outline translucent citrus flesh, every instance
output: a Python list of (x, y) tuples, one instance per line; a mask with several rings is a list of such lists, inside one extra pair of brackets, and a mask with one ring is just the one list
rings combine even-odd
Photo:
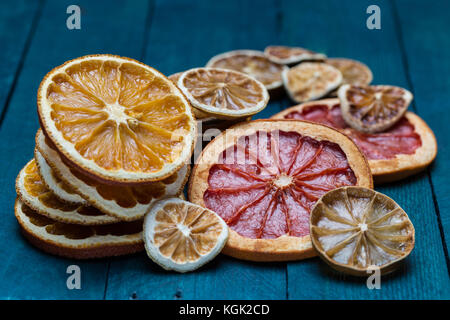
[(196, 261), (213, 250), (222, 231), (222, 226), (220, 223), (219, 218), (209, 211), (196, 206), (192, 206), (181, 203), (167, 203), (163, 208), (156, 213), (156, 222), (154, 238), (154, 243), (162, 255), (172, 260), (176, 263), (183, 263)]
[(216, 163), (209, 170), (208, 187), (204, 194), (205, 206), (220, 215), (231, 228), (243, 236), (250, 238), (275, 238), (285, 235), (301, 237), (309, 234), (309, 213), (315, 202), (326, 192), (340, 186), (355, 185), (357, 180), (348, 163), (346, 156), (338, 145), (327, 141), (318, 141), (294, 132), (274, 131), (269, 132), (259, 131), (254, 134), (240, 137), (237, 144), (225, 150)]
[(24, 204), (22, 204), (22, 212), (29, 218), (31, 223), (39, 227), (44, 227), (47, 232), (54, 235), (61, 235), (69, 239), (75, 239), (79, 240), (88, 238), (97, 235), (109, 235), (118, 236), (134, 234), (138, 233), (142, 231), (142, 221), (126, 222), (121, 222), (109, 225), (95, 226), (86, 226), (57, 222), (39, 214)]
[(366, 67), (358, 63), (359, 62), (343, 59), (327, 59), (326, 63), (331, 65), (336, 68), (340, 70), (343, 76), (343, 84), (367, 85), (371, 80)]
[(351, 193), (344, 189), (336, 190), (336, 195), (328, 197), (318, 204), (312, 219), (313, 236), (319, 243), (326, 255), (338, 263), (359, 268), (366, 268), (372, 265), (377, 266), (382, 266), (399, 259), (408, 253), (413, 243), (413, 234), (414, 230), (409, 219), (403, 210), (390, 199), (383, 195), (372, 192), (372, 195)]
[(152, 172), (160, 170), (164, 165), (177, 159), (182, 149), (182, 132), (190, 130), (190, 119), (185, 113), (186, 107), (181, 98), (172, 93), (169, 85), (162, 79), (141, 67), (128, 63), (119, 63), (112, 61), (89, 60), (71, 66), (64, 72), (54, 75), (46, 93), (51, 107), (51, 116), (57, 128), (66, 140), (72, 143), (81, 156), (94, 162), (101, 167), (114, 170), (123, 169), (127, 171)]
[(310, 50), (295, 47), (277, 46), (271, 46), (267, 48), (266, 47), (266, 52), (271, 56), (278, 57), (276, 58), (282, 59), (286, 59), (304, 54), (310, 54), (308, 55), (316, 54), (316, 53)]
[(262, 88), (255, 81), (248, 77), (237, 74), (219, 70), (209, 69), (198, 69), (188, 73), (184, 79), (183, 84), (197, 101), (208, 106), (218, 109), (240, 110), (244, 109), (253, 108), (264, 99)]
[(216, 61), (208, 67), (218, 68), (229, 69), (245, 73), (255, 78), (259, 81), (265, 85), (269, 85), (277, 81), (281, 81), (281, 74), (283, 70), (283, 66), (274, 63), (262, 56), (251, 55), (241, 54), (236, 54), (229, 57), (223, 58)]
[(422, 144), (420, 136), (415, 131), (414, 126), (410, 123), (406, 117), (401, 118), (393, 127), (381, 133), (367, 134), (359, 132), (354, 129), (347, 126), (342, 116), (339, 104), (334, 105), (331, 109), (326, 105), (316, 104), (303, 109), (302, 112), (294, 111), (285, 115), (285, 119), (291, 119), (306, 120), (327, 125), (343, 131), (354, 141), (369, 160), (391, 159), (400, 154), (414, 154), (417, 148), (419, 148)]

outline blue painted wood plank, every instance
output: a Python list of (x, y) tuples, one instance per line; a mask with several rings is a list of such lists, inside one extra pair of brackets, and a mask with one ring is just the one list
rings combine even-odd
[[(404, 267), (396, 273), (382, 278), (381, 290), (368, 290), (364, 279), (357, 280), (333, 273), (319, 258), (288, 264), (288, 293), (290, 299), (430, 299), (449, 298), (449, 282), (444, 254), (427, 174), (423, 173), (407, 180), (377, 188), (397, 201), (408, 213), (416, 228), (416, 246)], [(374, 73), (374, 83), (398, 85), (408, 88), (408, 81), (404, 68), (391, 6), (388, 1), (377, 1), (382, 13), (382, 30), (367, 30), (366, 25), (366, 9), (373, 1), (294, 1), (282, 0), (282, 25), (281, 32), (283, 44), (302, 46), (327, 53), (331, 57), (347, 57), (357, 59), (367, 63)], [(430, 23), (434, 17), (426, 15), (421, 17)], [(422, 55), (421, 59), (427, 60), (427, 55)], [(433, 82), (428, 78), (431, 86)]]
[[(42, 78), (49, 70), (65, 61), (82, 55), (96, 53), (111, 53), (138, 58), (142, 51), (145, 24), (148, 8), (148, 2), (128, 0), (110, 1), (91, 1), (83, 0), (75, 2), (81, 7), (81, 30), (67, 30), (66, 25), (66, 9), (73, 1), (52, 0), (45, 3), (39, 22), (24, 61), (23, 68), (0, 131), (1, 142), (0, 149), (0, 205), (4, 214), (0, 228), (0, 239), (2, 246), (0, 257), (2, 264), (0, 271), (0, 298), (9, 299), (71, 299), (75, 298), (90, 299), (103, 299), (108, 265), (108, 260), (79, 262), (52, 256), (42, 253), (28, 244), (20, 234), (13, 212), (13, 206), (15, 197), (14, 180), (21, 167), (33, 156), (34, 136), (38, 127), (36, 108), (36, 92)], [(66, 285), (66, 267), (75, 263), (81, 267), (81, 290), (67, 290)]]
[[(254, 49), (263, 50), (266, 45), (277, 42), (275, 1), (259, 1), (257, 6), (247, 1), (156, 1), (144, 62), (158, 69), (167, 75), (194, 67), (204, 66), (210, 57), (221, 52), (238, 49)], [(112, 262), (110, 270), (106, 298), (112, 299), (284, 299), (286, 295), (285, 264), (265, 264), (251, 263), (221, 256), (205, 267), (191, 274), (178, 274), (164, 271), (144, 256), (119, 259)], [(267, 117), (279, 111), (279, 104), (275, 101), (259, 117)]]

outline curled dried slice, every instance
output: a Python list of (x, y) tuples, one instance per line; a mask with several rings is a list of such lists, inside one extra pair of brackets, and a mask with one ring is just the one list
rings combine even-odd
[(347, 84), (338, 89), (338, 94), (341, 104), (342, 116), (348, 125), (361, 132), (370, 133), (380, 132), (388, 129), (394, 125), (405, 113), (414, 96), (407, 90), (399, 87), (383, 85), (369, 86), (351, 85)]
[(221, 251), (227, 240), (228, 236), (228, 228), (224, 221), (212, 211), (178, 198), (170, 198), (157, 203), (146, 216), (144, 222), (144, 241), (146, 250), (149, 257), (156, 263), (167, 270), (172, 270), (180, 272), (187, 272), (197, 269), (211, 260)]
[(368, 276), (368, 270), (379, 269), (384, 274), (394, 271), (398, 264), (410, 254), (414, 247), (414, 239), (415, 233), (414, 228), (408, 216), (400, 206), (393, 200), (385, 195), (370, 189), (358, 187), (343, 187), (331, 191), (322, 196), (311, 211), (311, 234), (312, 242), (320, 257), (336, 270), (358, 276)]
[(36, 146), (58, 177), (89, 201), (91, 205), (108, 214), (121, 220), (129, 221), (142, 219), (154, 203), (161, 199), (178, 195), (183, 189), (189, 175), (189, 165), (183, 166), (180, 170), (164, 180), (133, 186), (110, 185), (101, 183), (66, 165), (61, 158), (58, 152), (51, 146), (51, 142), (45, 137), (40, 129), (36, 136)]
[(298, 47), (278, 46), (269, 46), (265, 48), (264, 53), (269, 60), (275, 63), (286, 65), (290, 65), (299, 63), (303, 61), (322, 60), (326, 59), (326, 55), (319, 53), (306, 49)]
[(78, 204), (71, 204), (61, 201), (53, 192), (49, 190), (43, 182), (34, 158), (21, 170), (16, 180), (16, 191), (21, 200), (28, 206), (40, 214), (54, 220), (66, 223), (85, 225), (97, 225), (114, 223), (120, 221), (112, 216), (106, 215), (95, 208), (90, 206), (85, 206)]
[(268, 102), (269, 98), (268, 92), (262, 83), (243, 73), (231, 70), (211, 68), (194, 68), (183, 73), (178, 81), (178, 86), (190, 101), (194, 107), (215, 117), (229, 119), (247, 117), (256, 113), (265, 108)]
[(18, 198), (15, 203), (15, 215), (18, 222), (25, 237), (35, 246), (48, 253), (60, 256), (77, 259), (88, 259), (124, 255), (133, 253), (144, 250), (142, 238), (142, 221), (130, 222), (120, 222), (113, 224), (98, 226), (86, 226), (70, 224), (56, 221), (41, 215), (27, 205)]
[(229, 69), (245, 73), (253, 77), (265, 85), (268, 90), (274, 90), (282, 87), (282, 80), (281, 75), (284, 70), (288, 69), (287, 67), (270, 61), (264, 54), (263, 52), (252, 50), (236, 50), (217, 55), (210, 59), (206, 66), (207, 67)]
[(298, 103), (317, 99), (322, 97), (338, 87), (342, 81), (342, 75), (340, 71), (332, 66), (324, 63), (312, 62), (306, 62), (284, 71), (282, 75), (284, 85), (291, 99)]

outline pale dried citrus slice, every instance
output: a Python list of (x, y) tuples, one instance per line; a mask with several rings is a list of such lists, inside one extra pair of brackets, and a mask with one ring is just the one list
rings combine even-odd
[(319, 60), (319, 61), (327, 59), (325, 54), (319, 53), (306, 49), (298, 47), (278, 46), (269, 46), (265, 48), (264, 53), (269, 60), (275, 63), (286, 65), (290, 65), (299, 63), (303, 61), (314, 61)]
[(350, 59), (344, 58), (328, 58), (325, 62), (330, 65), (340, 70), (343, 76), (342, 84), (359, 85), (366, 85), (370, 84), (373, 79), (372, 73), (368, 66), (358, 61)]
[(384, 85), (370, 86), (348, 85), (349, 84), (339, 87), (338, 94), (341, 104), (342, 116), (348, 125), (361, 132), (370, 133), (380, 132), (388, 129), (394, 125), (405, 113), (413, 97), (412, 93), (403, 88)]
[(66, 165), (61, 158), (59, 154), (51, 145), (50, 141), (46, 139), (41, 130), (39, 130), (36, 136), (36, 146), (58, 177), (84, 197), (93, 206), (106, 213), (119, 219), (128, 221), (142, 219), (155, 202), (164, 198), (175, 196), (181, 193), (187, 181), (190, 170), (189, 165), (184, 165), (181, 169), (164, 180), (147, 183), (134, 186), (127, 186), (103, 184)]
[(49, 190), (43, 182), (39, 172), (34, 158), (21, 170), (16, 180), (16, 191), (21, 200), (28, 206), (40, 214), (61, 222), (84, 225), (91, 225), (110, 224), (120, 221), (112, 216), (106, 215), (94, 207), (77, 204), (71, 204), (61, 201), (53, 192)]
[(194, 68), (183, 73), (178, 80), (178, 86), (190, 101), (194, 107), (216, 117), (228, 119), (233, 118), (243, 118), (255, 114), (265, 108), (269, 99), (269, 95), (266, 89), (262, 83), (243, 73), (231, 70), (212, 68)]
[(196, 127), (189, 103), (178, 88), (168, 79), (156, 70), (132, 59), (109, 55), (90, 55), (69, 61), (49, 72), (42, 81), (38, 91), (38, 111), (41, 124), (45, 134), (50, 138), (58, 150), (71, 165), (76, 167), (100, 181), (120, 184), (146, 182), (163, 179), (178, 170), (190, 158), (196, 134)]
[(316, 204), (311, 213), (311, 234), (312, 242), (320, 257), (336, 270), (358, 276), (368, 276), (376, 267), (383, 274), (394, 271), (401, 261), (407, 257), (414, 248), (414, 228), (408, 216), (400, 206), (393, 200), (385, 195), (370, 189), (358, 187), (344, 187), (327, 192)]
[(331, 91), (337, 88), (342, 83), (342, 75), (339, 70), (327, 64), (318, 62), (304, 62), (294, 67), (284, 71), (282, 75), (284, 85), (291, 99), (298, 103), (318, 99), (326, 95)]
[(121, 222), (113, 224), (98, 226), (85, 226), (58, 222), (47, 217), (39, 214), (24, 203), (20, 199), (16, 199), (15, 206), (15, 215), (21, 228), (22, 234), (36, 247), (48, 253), (60, 256), (77, 259), (88, 259), (124, 255), (133, 253), (144, 250), (142, 238), (142, 221), (128, 222)]
[(212, 210), (224, 219), (230, 229), (230, 236), (223, 252), (231, 256), (247, 260), (264, 261), (281, 261), (301, 259), (315, 255), (309, 236), (309, 213), (316, 200), (328, 191), (341, 186), (352, 185), (372, 187), (372, 177), (366, 160), (354, 143), (346, 136), (331, 128), (321, 125), (298, 121), (276, 120), (257, 120), (232, 127), (213, 140), (203, 151), (194, 168), (190, 179), (188, 192), (189, 200), (197, 204)]
[(253, 77), (265, 85), (268, 90), (274, 90), (280, 88), (282, 85), (281, 73), (288, 68), (282, 65), (271, 62), (264, 54), (263, 52), (252, 50), (236, 50), (217, 55), (210, 59), (206, 66), (207, 67), (229, 69), (245, 73)]
[(224, 221), (212, 211), (199, 206), (177, 198), (170, 198), (157, 203), (146, 216), (144, 220), (144, 242), (147, 253), (151, 259), (165, 269), (181, 272), (187, 272), (197, 269), (211, 260), (221, 251), (227, 240), (228, 236), (228, 228)]
[(379, 133), (369, 134), (362, 133), (348, 126), (342, 117), (339, 99), (325, 99), (293, 106), (271, 117), (275, 119), (306, 120), (327, 125), (337, 129), (349, 136), (358, 146), (368, 160), (370, 168), (376, 183), (391, 182), (407, 177), (424, 169), (433, 161), (437, 153), (437, 143), (433, 132), (421, 118), (412, 112), (407, 112), (394, 126), (387, 130)]

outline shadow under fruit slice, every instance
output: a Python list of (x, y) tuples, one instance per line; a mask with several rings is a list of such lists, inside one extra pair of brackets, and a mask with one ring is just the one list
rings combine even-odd
[(227, 240), (228, 236), (228, 228), (224, 221), (216, 214), (209, 210), (178, 198), (171, 198), (161, 201), (156, 204), (146, 216), (144, 220), (144, 241), (146, 250), (149, 257), (156, 263), (167, 270), (173, 270), (179, 272), (187, 272), (197, 269), (211, 260), (221, 251)]
[(366, 133), (374, 133), (386, 130), (393, 126), (405, 113), (413, 97), (411, 93), (407, 90), (399, 87), (383, 85), (372, 86), (356, 85), (351, 85), (347, 84), (340, 87), (338, 91), (338, 96), (340, 100), (342, 115), (347, 124), (357, 130)]
[(189, 200), (197, 204), (212, 210), (224, 219), (230, 229), (230, 236), (223, 253), (242, 259), (258, 261), (281, 261), (301, 259), (315, 255), (309, 236), (309, 214), (313, 205), (324, 193), (337, 187), (355, 185), (372, 188), (372, 177), (366, 160), (354, 143), (346, 136), (333, 129), (321, 125), (298, 121), (276, 120), (258, 120), (234, 126), (221, 134), (204, 149), (194, 168), (190, 179), (188, 192)]
[(181, 168), (191, 155), (196, 134), (196, 125), (189, 103), (179, 89), (168, 79), (158, 71), (135, 60), (112, 55), (93, 55), (77, 58), (55, 68), (44, 77), (38, 91), (38, 113), (42, 129), (65, 159), (74, 167), (101, 182), (113, 184), (131, 184), (161, 180), (169, 176)]
[(86, 259), (116, 256), (134, 253), (144, 249), (142, 238), (142, 221), (128, 222), (120, 222), (113, 224), (98, 226), (85, 226), (58, 222), (47, 217), (39, 214), (17, 198), (15, 204), (15, 215), (18, 222), (25, 237), (35, 246), (44, 251), (55, 255), (77, 259)]
[(414, 247), (414, 228), (408, 216), (397, 203), (385, 195), (370, 189), (358, 187), (344, 187), (327, 192), (315, 205), (311, 213), (311, 234), (312, 242), (320, 257), (336, 270), (358, 276), (368, 276), (367, 271), (378, 267), (382, 275), (394, 271), (400, 262), (408, 256)]
[(264, 51), (265, 56), (271, 61), (275, 63), (286, 65), (290, 65), (299, 63), (303, 61), (322, 60), (326, 59), (326, 55), (319, 53), (306, 49), (298, 47), (278, 46), (267, 46)]

